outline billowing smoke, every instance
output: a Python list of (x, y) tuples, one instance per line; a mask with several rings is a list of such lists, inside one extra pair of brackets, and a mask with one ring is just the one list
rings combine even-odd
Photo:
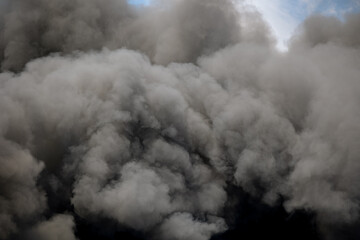
[(6, 0), (1, 2), (0, 37), (0, 165), (0, 239), (158, 239), (162, 240), (253, 239), (275, 236), (279, 239), (358, 239), (360, 193), (360, 14), (347, 15), (344, 22), (331, 17), (313, 16), (306, 20), (291, 41), (288, 53), (279, 53), (270, 32), (258, 13), (230, 0), (183, 0), (157, 1), (148, 7), (134, 7), (122, 0)]

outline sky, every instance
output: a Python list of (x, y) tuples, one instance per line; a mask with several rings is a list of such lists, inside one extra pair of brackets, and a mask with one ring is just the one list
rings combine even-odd
[[(301, 22), (307, 17), (313, 14), (320, 14), (334, 16), (343, 19), (344, 14), (351, 12), (360, 12), (360, 0), (270, 0), (244, 0), (249, 4), (255, 6), (262, 14), (264, 18), (268, 23), (273, 33), (277, 40), (277, 48), (284, 51), (287, 49), (287, 42)], [(149, 5), (152, 0), (129, 0), (129, 2), (135, 5)]]
[(128, 2), (135, 5), (146, 5), (150, 4), (150, 1), (152, 0), (129, 0)]
[(264, 18), (269, 24), (278, 41), (278, 45), (279, 49), (286, 50), (287, 41), (292, 35), (300, 23), (308, 16), (314, 14), (320, 14), (338, 17), (339, 19), (343, 19), (345, 13), (360, 11), (360, 0), (282, 0), (274, 0), (270, 1), (264, 0), (247, 0), (248, 3), (254, 5), (262, 13)]

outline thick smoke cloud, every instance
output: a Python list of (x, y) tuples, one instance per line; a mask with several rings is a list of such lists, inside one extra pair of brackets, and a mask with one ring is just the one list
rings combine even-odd
[(53, 52), (62, 52), (67, 53), (77, 50), (83, 51), (100, 48), (107, 45), (108, 39), (112, 39), (114, 34), (131, 15), (125, 0), (111, 0), (104, 2), (96, 0), (80, 0), (72, 1), (68, 0), (64, 1), (50, 0), (51, 1), (39, 0), (26, 1), (20, 0), (10, 1), (6, 1), (8, 6), (8, 11), (4, 14), (2, 19), (3, 23), (2, 38), (0, 43), (2, 55), (2, 70), (20, 70), (31, 59), (47, 55)]
[(41, 0), (26, 1), (22, 0), (8, 1), (8, 10), (2, 19), (3, 29), (0, 42), (2, 69), (20, 71), (29, 60), (56, 52), (70, 53), (76, 50), (84, 51), (93, 50), (98, 50), (104, 47), (115, 49), (121, 47), (126, 47), (144, 52), (156, 63), (165, 64), (173, 62), (193, 62), (201, 55), (211, 53), (230, 44), (238, 42), (240, 38), (240, 33), (236, 14), (236, 10), (231, 2), (214, 0), (208, 1), (169, 1), (160, 9), (154, 8), (138, 12), (128, 6), (126, 0), (90, 0), (63, 1), (53, 0), (49, 1)]
[(75, 238), (73, 231), (74, 226), (73, 217), (63, 214), (53, 216), (50, 220), (42, 222), (38, 224), (32, 229), (30, 231), (28, 234), (28, 238), (30, 239), (49, 240), (76, 240), (76, 236)]
[(360, 15), (348, 15), (344, 23), (330, 17), (316, 16), (308, 18), (293, 38), (288, 53), (278, 53), (268, 30), (259, 14), (244, 7), (238, 13), (233, 2), (220, 0), (203, 1), (179, 0), (160, 2), (151, 7), (136, 9), (121, 0), (64, 1), (18, 0), (4, 2), (1, 12), (0, 135), (0, 239), (83, 239), (91, 229), (105, 239), (110, 239), (120, 232), (151, 239), (234, 239), (225, 232), (235, 230), (238, 224), (251, 220), (244, 206), (253, 206), (255, 215), (265, 215), (265, 209), (283, 209), (282, 215), (287, 221), (303, 211), (313, 220), (320, 239), (354, 239), (358, 237), (359, 216), (360, 126), (359, 93), (360, 60), (359, 37)]

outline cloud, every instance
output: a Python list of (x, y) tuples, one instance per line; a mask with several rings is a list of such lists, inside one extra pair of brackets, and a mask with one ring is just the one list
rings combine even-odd
[(47, 221), (42, 222), (36, 225), (29, 233), (29, 239), (50, 240), (76, 240), (76, 238), (74, 234), (73, 229), (75, 226), (73, 219), (73, 217), (68, 215), (61, 214), (53, 217)]

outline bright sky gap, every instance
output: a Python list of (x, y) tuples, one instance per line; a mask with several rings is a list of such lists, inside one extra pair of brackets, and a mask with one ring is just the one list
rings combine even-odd
[[(286, 0), (274, 0), (270, 1), (266, 0), (245, 0), (245, 2), (254, 6), (260, 11), (264, 18), (268, 23), (272, 31), (278, 42), (277, 46), (279, 50), (283, 51), (287, 49), (287, 43), (289, 39), (293, 34), (299, 24), (307, 17), (312, 14), (320, 14), (338, 17), (339, 19), (343, 19), (344, 14), (354, 12), (360, 12), (360, 0)], [(129, 3), (135, 5), (149, 5), (152, 0), (129, 0)]]

